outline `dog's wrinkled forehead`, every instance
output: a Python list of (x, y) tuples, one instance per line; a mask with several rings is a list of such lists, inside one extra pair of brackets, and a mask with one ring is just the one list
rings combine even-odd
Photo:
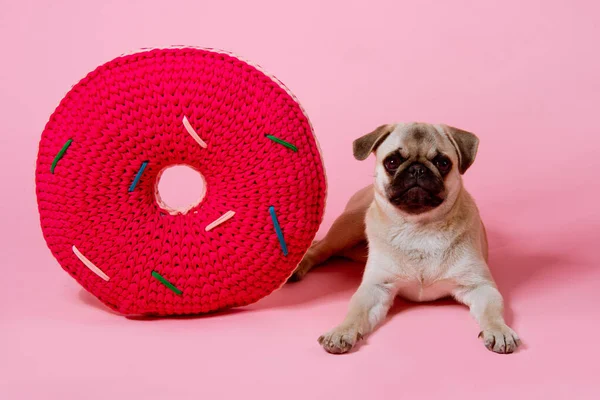
[(376, 152), (378, 158), (382, 158), (391, 153), (396, 151), (400, 151), (401, 155), (406, 158), (432, 158), (441, 152), (452, 157), (455, 153), (452, 144), (444, 132), (443, 128), (434, 125), (421, 123), (409, 123), (407, 124), (398, 124), (392, 132), (379, 147)]

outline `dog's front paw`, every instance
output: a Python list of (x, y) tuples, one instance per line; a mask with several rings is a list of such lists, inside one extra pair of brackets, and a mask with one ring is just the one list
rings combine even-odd
[(362, 337), (362, 335), (356, 326), (339, 326), (319, 337), (318, 341), (326, 351), (332, 354), (342, 354), (351, 350)]
[(484, 345), (491, 351), (502, 354), (509, 354), (515, 352), (521, 343), (521, 341), (517, 334), (509, 327), (504, 324), (497, 327), (483, 330), (478, 336), (483, 339)]

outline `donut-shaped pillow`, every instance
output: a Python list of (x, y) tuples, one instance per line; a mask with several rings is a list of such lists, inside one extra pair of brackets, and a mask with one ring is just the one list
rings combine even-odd
[[(71, 89), (49, 119), (41, 138), (36, 171), (36, 188), (42, 231), (50, 249), (63, 268), (85, 288), (111, 308), (125, 315), (161, 315), (203, 313), (253, 303), (283, 285), (310, 245), (322, 220), (326, 193), (326, 181), (319, 149), (308, 118), (294, 96), (274, 77), (226, 52), (195, 48), (152, 49), (120, 57), (97, 68)], [(206, 191), (200, 204), (180, 212), (166, 207), (156, 193), (161, 172), (173, 165), (188, 165), (203, 176)]]

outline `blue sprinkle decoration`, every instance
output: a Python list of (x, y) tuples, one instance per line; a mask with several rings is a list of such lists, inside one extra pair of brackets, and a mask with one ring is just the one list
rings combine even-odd
[(288, 251), (283, 234), (276, 215), (275, 210), (273, 206), (272, 206), (268, 208), (272, 219), (276, 234), (279, 240), (284, 256), (288, 256)]
[(131, 185), (128, 190), (128, 192), (133, 192), (133, 191), (138, 183), (148, 163), (148, 161), (144, 161), (141, 166), (134, 179)]

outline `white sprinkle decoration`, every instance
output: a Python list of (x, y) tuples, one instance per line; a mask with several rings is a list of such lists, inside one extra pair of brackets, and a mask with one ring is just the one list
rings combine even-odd
[(207, 148), (207, 144), (202, 140), (191, 125), (189, 121), (185, 115), (183, 118), (183, 124), (185, 128), (187, 131), (202, 148)]
[(106, 275), (103, 271), (96, 266), (88, 259), (77, 249), (75, 245), (74, 246), (73, 244), (72, 249), (74, 253), (84, 265), (101, 278), (106, 281), (109, 281), (110, 277)]
[(229, 211), (228, 211), (220, 217), (208, 225), (206, 226), (205, 231), (209, 231), (221, 224), (232, 218), (235, 214), (235, 212), (231, 210)]

